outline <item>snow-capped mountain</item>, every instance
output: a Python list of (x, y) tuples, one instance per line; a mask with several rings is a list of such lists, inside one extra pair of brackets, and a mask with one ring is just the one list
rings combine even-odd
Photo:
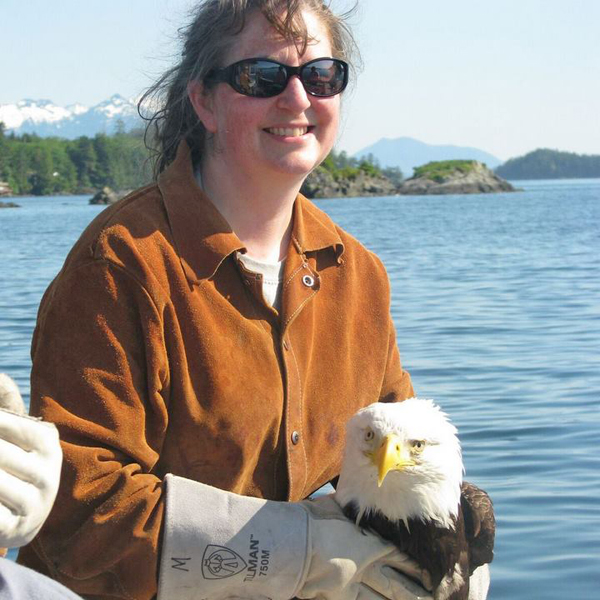
[(110, 98), (92, 107), (87, 107), (78, 103), (63, 107), (59, 106), (48, 100), (37, 100), (25, 99), (13, 104), (0, 105), (0, 121), (4, 123), (7, 131), (17, 134), (34, 133), (42, 137), (54, 136), (72, 139), (82, 136), (92, 137), (98, 133), (114, 134), (117, 130), (118, 122), (122, 121), (125, 131), (142, 126), (142, 122), (138, 114), (135, 100), (128, 100), (116, 94)]

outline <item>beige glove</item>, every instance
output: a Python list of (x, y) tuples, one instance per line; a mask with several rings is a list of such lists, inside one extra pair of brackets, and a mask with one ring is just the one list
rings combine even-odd
[(432, 599), (424, 590), (401, 574), (396, 569), (418, 577), (421, 571), (412, 560), (373, 534), (363, 532), (347, 519), (331, 496), (295, 503), (269, 501), (241, 496), (183, 478), (166, 475), (166, 506), (160, 569), (158, 599), (207, 600), (233, 598), (284, 600), (295, 597), (334, 600), (380, 600), (384, 597), (393, 600)]
[(38, 532), (48, 515), (55, 499), (58, 489), (62, 460), (62, 456), (57, 429), (54, 425), (13, 411), (21, 412), (24, 408), (16, 385), (6, 375), (0, 374), (0, 401), (11, 410), (0, 409), (0, 547), (19, 547), (28, 543)]
[(319, 598), (342, 600), (366, 599), (381, 600), (381, 596), (394, 600), (413, 600), (431, 598), (425, 590), (403, 574), (409, 575), (414, 579), (421, 580), (421, 571), (416, 562), (387, 542), (370, 533), (362, 531), (347, 519), (332, 494), (302, 503), (303, 508), (309, 512), (310, 544), (311, 557), (305, 580), (295, 596), (302, 599)]

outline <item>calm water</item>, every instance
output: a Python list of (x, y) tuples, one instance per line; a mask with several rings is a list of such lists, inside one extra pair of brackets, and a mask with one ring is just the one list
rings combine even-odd
[[(435, 398), (450, 413), (461, 434), (468, 478), (490, 492), (494, 500), (499, 525), (490, 599), (588, 599), (600, 597), (600, 193), (600, 179), (556, 182), (518, 182), (525, 191), (516, 194), (335, 200), (319, 201), (319, 206), (384, 259), (393, 285), (393, 315), (404, 365), (411, 373), (419, 396)], [(78, 234), (102, 208), (86, 205), (86, 197), (19, 198), (20, 209), (0, 210), (0, 369), (13, 375), (28, 396), (29, 347), (38, 301)]]

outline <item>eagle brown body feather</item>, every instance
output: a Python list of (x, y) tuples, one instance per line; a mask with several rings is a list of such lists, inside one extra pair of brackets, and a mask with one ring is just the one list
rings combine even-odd
[(461, 505), (464, 518), (464, 523), (466, 538), (470, 548), (469, 567), (469, 574), (472, 574), (475, 569), (485, 564), (492, 562), (494, 556), (495, 528), (495, 519), (492, 502), (487, 492), (468, 482), (463, 482), (461, 489)]
[[(452, 576), (456, 564), (460, 565), (462, 573), (465, 574), (465, 583), (460, 590), (448, 596), (448, 600), (458, 600), (467, 599), (469, 594), (469, 578), (478, 567), (492, 562), (495, 537), (495, 520), (492, 501), (487, 493), (469, 482), (463, 482), (461, 488), (461, 504), (453, 529), (436, 526), (433, 522), (426, 523), (419, 519), (409, 519), (407, 528), (403, 522), (392, 522), (380, 512), (371, 512), (363, 516), (359, 524), (360, 528), (372, 530), (410, 556), (423, 568), (429, 572), (434, 591), (445, 576)], [(350, 502), (344, 509), (345, 515), (353, 521), (357, 519), (358, 507)]]
[[(467, 600), (469, 595), (469, 575), (470, 571), (469, 548), (466, 538), (462, 510), (459, 510), (452, 529), (439, 526), (434, 522), (425, 522), (420, 519), (408, 519), (408, 529), (403, 521), (391, 521), (380, 512), (370, 512), (364, 515), (358, 524), (361, 528), (371, 530), (392, 543), (402, 552), (406, 553), (418, 563), (422, 569), (426, 569), (430, 576), (434, 597), (438, 597), (435, 593), (445, 577), (452, 581), (455, 575), (456, 565), (460, 566), (460, 572), (464, 580), (459, 589), (444, 597), (447, 600)], [(358, 510), (355, 504), (349, 504), (344, 509), (346, 516), (355, 522), (358, 515)]]

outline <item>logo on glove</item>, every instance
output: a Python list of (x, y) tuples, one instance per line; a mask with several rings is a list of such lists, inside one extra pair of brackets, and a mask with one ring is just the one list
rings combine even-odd
[(234, 551), (225, 547), (216, 545), (208, 545), (205, 550), (202, 561), (202, 574), (205, 579), (222, 579), (234, 576), (246, 569), (247, 565), (245, 561)]

